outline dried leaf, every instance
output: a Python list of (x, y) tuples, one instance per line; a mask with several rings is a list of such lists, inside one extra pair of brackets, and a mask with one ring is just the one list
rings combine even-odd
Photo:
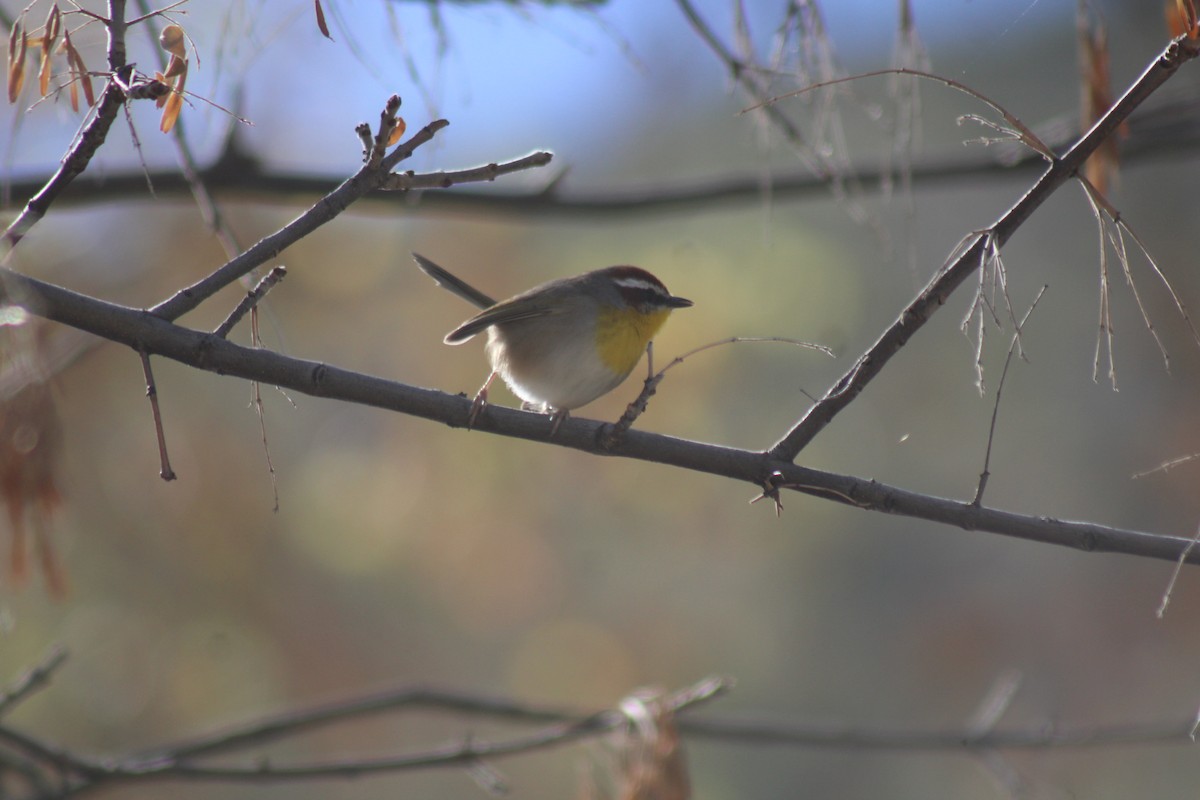
[(328, 27), (324, 12), (322, 7), (321, 0), (314, 0), (316, 19), (318, 28), (322, 35), (328, 39), (333, 40)]
[(1191, 39), (1200, 38), (1200, 22), (1194, 0), (1169, 0), (1164, 10), (1168, 29), (1171, 37), (1176, 38), (1185, 34)]
[(173, 128), (183, 107), (183, 93), (187, 70), (185, 61), (182, 70), (178, 76), (178, 82), (170, 93), (166, 95), (164, 109), (160, 124), (160, 132), (169, 133)]
[(48, 51), (43, 50), (40, 61), (39, 72), (39, 90), (41, 97), (46, 97), (49, 91), (50, 80), (52, 75), (52, 68), (50, 55)]
[[(167, 101), (170, 91), (155, 96), (155, 104), (157, 108), (163, 108)], [(170, 87), (170, 83), (162, 73), (156, 71), (154, 83)]]
[(164, 133), (169, 133), (173, 128), (177, 120), (182, 108), (182, 96), (176, 92), (173, 91), (165, 96), (163, 103), (164, 110), (160, 122), (160, 131)]
[(186, 58), (185, 41), (185, 35), (183, 29), (179, 25), (171, 24), (164, 27), (160, 34), (159, 43), (164, 50), (181, 59)]
[(393, 146), (399, 142), (406, 130), (406, 123), (402, 117), (397, 117), (395, 126), (388, 138), (387, 147)]
[(174, 78), (186, 71), (187, 63), (186, 59), (173, 54), (170, 58), (164, 74), (166, 79)]
[(66, 580), (49, 536), (49, 523), (52, 513), (62, 501), (55, 477), (61, 455), (63, 431), (50, 387), (42, 380), (32, 380), (0, 403), (0, 499), (6, 506), (11, 527), (11, 540), (8, 570), (16, 583), (25, 580), (28, 574), (27, 521), (32, 523), (34, 542), (45, 579), (52, 594), (60, 598), (66, 591)]
[(8, 47), (7, 82), (8, 98), (10, 103), (15, 103), (21, 92), (23, 86), (27, 48), (27, 41), (21, 20), (17, 19), (10, 33)]
[[(1081, 80), (1082, 84), (1081, 123), (1083, 129), (1087, 130), (1107, 112), (1113, 104), (1107, 31), (1103, 23), (1098, 21), (1093, 26), (1086, 5), (1081, 0), (1077, 20), (1077, 30), (1079, 39)], [(1119, 168), (1118, 136), (1124, 138), (1128, 132), (1127, 126), (1123, 125), (1105, 141), (1084, 164), (1084, 176), (1103, 194), (1107, 194), (1109, 185), (1118, 177)]]
[(56, 41), (61, 28), (61, 13), (57, 4), (53, 4), (49, 13), (43, 31), (42, 49), (48, 51), (52, 50)]
[(45, 97), (48, 93), (52, 74), (52, 56), (61, 26), (61, 15), (57, 4), (52, 6), (43, 28), (43, 35), (40, 43), (41, 49), (41, 54), (39, 72), (39, 88), (41, 96)]
[(77, 79), (83, 90), (85, 100), (89, 108), (95, 105), (95, 97), (90, 76), (81, 55), (71, 41), (68, 31), (64, 30), (64, 40), (63, 45), (67, 54), (68, 65), (71, 70), (73, 78), (72, 83), (72, 106), (78, 110), (75, 92), (75, 79)]

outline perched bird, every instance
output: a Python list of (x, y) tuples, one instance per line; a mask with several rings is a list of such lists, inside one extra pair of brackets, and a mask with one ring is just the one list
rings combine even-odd
[(438, 284), (483, 310), (444, 336), (444, 343), (458, 345), (486, 330), (488, 334), (486, 352), (493, 370), (474, 399), (467, 427), (471, 427), (486, 404), (488, 387), (498, 374), (523, 402), (522, 408), (553, 414), (552, 436), (569, 411), (584, 405), (617, 387), (633, 370), (652, 339), (674, 309), (692, 306), (692, 301), (671, 295), (664, 284), (651, 273), (634, 266), (615, 266), (545, 283), (499, 303), (423, 256), (412, 253), (419, 267)]

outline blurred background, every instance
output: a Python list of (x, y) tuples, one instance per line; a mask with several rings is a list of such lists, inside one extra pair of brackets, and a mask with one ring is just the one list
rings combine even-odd
[[(1173, 565), (1130, 557), (1091, 555), (786, 495), (780, 519), (750, 486), (646, 463), (606, 459), (263, 388), (267, 435), (278, 480), (278, 513), (249, 384), (154, 361), (175, 480), (164, 484), (137, 354), (106, 344), (81, 357), (52, 383), (66, 442), (56, 479), (65, 499), (51, 526), (71, 591), (55, 602), (40, 583), (0, 585), (0, 675), (8, 681), (60, 643), (71, 655), (51, 686), (7, 716), (5, 723), (82, 752), (117, 755), (274, 712), (414, 682), (589, 709), (611, 706), (639, 685), (682, 686), (712, 673), (736, 677), (736, 691), (698, 713), (863, 726), (964, 728), (994, 683), (1015, 671), (1022, 681), (998, 727), (1035, 730), (1191, 718), (1200, 702), (1200, 584), (1184, 570), (1165, 619), (1154, 617)], [(776, 344), (739, 344), (702, 352), (668, 374), (639, 428), (744, 448), (768, 448), (892, 321), (966, 233), (986, 227), (1033, 182), (1030, 170), (918, 184), (910, 197), (865, 185), (851, 207), (823, 190), (798, 199), (771, 195), (771, 177), (801, 171), (792, 148), (757, 115), (673, 3), (618, 0), (586, 7), (326, 0), (334, 41), (320, 36), (309, 3), (190, 2), (175, 17), (196, 43), (188, 89), (253, 120), (237, 141), (272, 170), (341, 180), (361, 163), (355, 123), (375, 120), (388, 94), (400, 93), (410, 132), (441, 115), (452, 124), (407, 165), (416, 170), (458, 169), (551, 149), (552, 166), (499, 179), (491, 191), (536, 192), (554, 182), (564, 198), (736, 176), (763, 180), (763, 195), (742, 203), (604, 216), (431, 211), (420, 202), (364, 201), (281, 256), (290, 276), (270, 294), (262, 327), (272, 349), (447, 392), (474, 392), (487, 374), (482, 347), (440, 344), (471, 309), (420, 274), (407, 254), (418, 250), (495, 296), (616, 262), (643, 265), (696, 307), (675, 314), (655, 342), (660, 360), (725, 336), (785, 336), (828, 344), (839, 358)], [(985, 503), (1013, 511), (1189, 536), (1200, 518), (1197, 463), (1133, 480), (1134, 474), (1200, 450), (1194, 419), (1200, 351), (1145, 259), (1133, 258), (1133, 278), (1171, 358), (1168, 372), (1118, 266), (1109, 261), (1117, 386), (1093, 377), (1100, 303), (1098, 233), (1082, 191), (1065, 185), (1004, 249), (1010, 300), (1019, 316), (1047, 284), (1004, 385)], [(686, 742), (697, 797), (1192, 797), (1200, 765), (1186, 744), (1007, 754), (1015, 784), (963, 753), (887, 754), (694, 742)], [(974, 496), (1011, 328), (989, 324), (978, 391), (973, 341), (959, 330), (972, 300), (965, 286), (855, 403), (802, 454), (799, 462), (961, 500)], [(11, 256), (12, 268), (126, 305), (150, 305), (226, 260), (190, 200), (141, 192), (119, 201), (56, 206)], [(1073, 1), (915, 0), (912, 13), (934, 71), (987, 94), (1034, 128), (1077, 124), (1080, 91)], [(1196, 150), (1129, 161), (1109, 193), (1189, 307), (1200, 307), (1194, 252)], [(274, 763), (386, 755), (493, 731), (489, 725), (431, 714), (385, 716), (263, 749)], [(66, 105), (27, 97), (0, 110), (6, 181), (49, 174), (80, 124)], [(458, 769), (278, 787), (172, 784), (178, 797), (375, 796), (380, 790), (436, 798), (480, 792)], [(897, 30), (893, 3), (820, 3), (836, 58), (849, 74), (888, 67)], [(1108, 25), (1113, 85), (1120, 93), (1167, 43), (1160, 3), (1094, 1), (1090, 9)], [(989, 132), (956, 119), (989, 110), (964, 95), (929, 82), (920, 86), (918, 160), (988, 158), (992, 151), (962, 142)], [(876, 165), (890, 158), (888, 79), (862, 80), (837, 96), (853, 164)], [(495, 763), (518, 798), (575, 797), (590, 748), (575, 746)], [(243, 247), (276, 230), (317, 198), (218, 196)], [(199, 101), (182, 118), (202, 163), (220, 154), (230, 118)], [(176, 156), (149, 103), (130, 107), (146, 164), (169, 169)], [(120, 118), (88, 178), (139, 169), (126, 122)], [(750, 40), (765, 59), (786, 2), (746, 3)], [(612, 421), (641, 388), (637, 377), (577, 414)], [(235, 286), (181, 321), (212, 329), (240, 297)], [(735, 41), (732, 2), (695, 3), (723, 41)], [(1200, 74), (1190, 65), (1150, 105), (1195, 93)], [(103, 63), (103, 33), (95, 24), (73, 35), (93, 65)], [(130, 31), (131, 59), (150, 70), (159, 56), (141, 30)]]

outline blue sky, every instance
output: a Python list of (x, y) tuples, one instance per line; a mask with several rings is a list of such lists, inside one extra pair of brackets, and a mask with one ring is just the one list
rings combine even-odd
[[(244, 91), (239, 108), (256, 123), (246, 134), (253, 150), (281, 167), (338, 175), (356, 167), (357, 145), (350, 130), (356, 121), (374, 119), (387, 95), (398, 91), (406, 100), (403, 113), (414, 127), (426, 122), (431, 110), (450, 119), (453, 125), (415, 167), (460, 165), (524, 154), (532, 149), (572, 150), (573, 163), (601, 148), (635, 123), (672, 105), (719, 100), (728, 87), (723, 70), (668, 0), (614, 0), (596, 12), (447, 5), (442, 12), (447, 49), (442, 53), (425, 4), (376, 0), (326, 0), (334, 18), (334, 43), (319, 37), (308, 3), (243, 0), (228, 17), (227, 2), (191, 3), (179, 18), (194, 38), (201, 54), (188, 88), (228, 105), (238, 103), (231, 86)], [(981, 55), (1010, 48), (1033, 28), (1074, 14), (1070, 0), (949, 0), (915, 1), (915, 15), (923, 37), (934, 54), (970, 36)], [(893, 2), (821, 2), (838, 54), (856, 70), (887, 65), (896, 11)], [(45, 169), (55, 162), (78, 123), (71, 114), (46, 105), (23, 122), (13, 159), (14, 172)], [(187, 113), (189, 130), (201, 151), (214, 149), (228, 118), (201, 104)], [(134, 114), (148, 161), (171, 163), (171, 150), (155, 128), (157, 113), (143, 104)], [(776, 0), (746, 0), (755, 34), (766, 43), (783, 3)], [(733, 16), (730, 0), (696, 0), (717, 31), (727, 38)], [(144, 37), (132, 33), (133, 57), (144, 69), (156, 63)], [(127, 144), (105, 153), (111, 166), (127, 165), (134, 156)], [(8, 129), (14, 110), (7, 106), (0, 119)], [(409, 65), (415, 65), (422, 87), (415, 86)], [(101, 45), (100, 31), (93, 27), (92, 44)]]

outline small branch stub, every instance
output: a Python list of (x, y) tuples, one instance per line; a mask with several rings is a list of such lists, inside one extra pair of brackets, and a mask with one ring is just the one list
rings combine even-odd
[(165, 481), (171, 481), (177, 478), (170, 464), (165, 437), (157, 391), (152, 371), (148, 352), (143, 347), (139, 351), (146, 384), (146, 395), (149, 399), (152, 411), (158, 444), (160, 459), (160, 477)]

